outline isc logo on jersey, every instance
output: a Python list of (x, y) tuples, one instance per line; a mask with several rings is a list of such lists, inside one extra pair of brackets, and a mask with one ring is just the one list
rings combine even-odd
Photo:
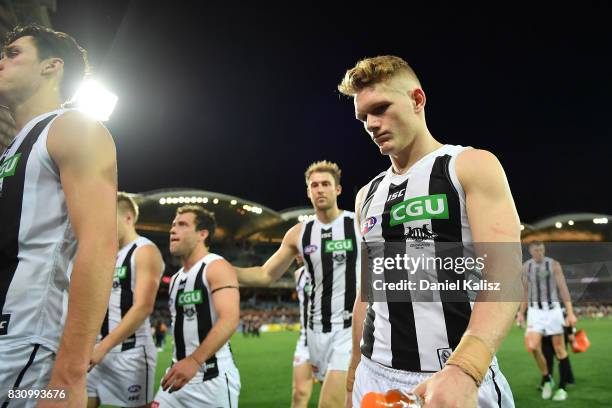
[(202, 304), (203, 301), (202, 292), (201, 290), (193, 290), (195, 291), (182, 292), (178, 297), (178, 302), (179, 306), (182, 306), (198, 304)]
[(427, 219), (448, 219), (449, 217), (447, 198), (445, 194), (424, 196), (411, 198), (395, 205), (391, 209), (390, 227), (411, 221)]
[(9, 176), (13, 176), (16, 170), (18, 162), (22, 153), (19, 153), (6, 159), (0, 164), (0, 179), (2, 179)]
[(351, 239), (346, 239), (344, 240), (329, 240), (325, 242), (325, 253), (329, 253), (337, 251), (353, 251), (353, 243)]

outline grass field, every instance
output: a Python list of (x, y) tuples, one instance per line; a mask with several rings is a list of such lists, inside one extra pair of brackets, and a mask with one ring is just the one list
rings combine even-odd
[[(568, 387), (569, 399), (564, 402), (542, 401), (536, 388), (540, 380), (540, 375), (532, 358), (525, 350), (523, 344), (523, 331), (514, 327), (498, 353), (501, 368), (511, 386), (517, 407), (586, 407), (590, 408), (603, 407), (612, 407), (612, 388), (610, 378), (612, 363), (612, 320), (585, 320), (579, 321), (579, 327), (587, 331), (592, 347), (584, 354), (571, 354), (571, 361), (576, 379), (576, 385)], [(239, 333), (232, 338), (232, 348), (241, 377), (242, 387), (240, 398), (240, 406), (246, 408), (281, 408), (290, 406), (292, 358), (298, 333), (284, 332), (280, 333), (263, 333), (260, 338), (245, 338)], [(156, 390), (163, 372), (170, 362), (172, 345), (170, 340), (158, 357)], [(315, 385), (310, 407), (316, 407), (320, 385)], [(555, 379), (558, 383), (558, 370), (555, 366)]]

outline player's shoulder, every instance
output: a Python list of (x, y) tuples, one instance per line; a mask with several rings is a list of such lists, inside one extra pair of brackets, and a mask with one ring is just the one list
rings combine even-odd
[(100, 121), (93, 119), (84, 113), (74, 109), (70, 109), (60, 113), (53, 121), (50, 127), (50, 133), (69, 136), (73, 134), (78, 134), (82, 137), (89, 135), (96, 135), (107, 134), (108, 132), (106, 128)]
[(473, 171), (482, 173), (484, 170), (502, 167), (501, 164), (497, 156), (489, 150), (469, 147), (465, 148), (463, 148), (458, 152), (456, 162), (456, 168), (458, 172), (462, 170), (465, 172)]
[(342, 213), (343, 218), (346, 218), (355, 219), (355, 213), (352, 211), (347, 210), (343, 210), (343, 215)]

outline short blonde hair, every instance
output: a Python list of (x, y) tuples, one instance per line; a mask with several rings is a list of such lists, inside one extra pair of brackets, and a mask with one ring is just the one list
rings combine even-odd
[(326, 160), (323, 160), (312, 163), (307, 169), (305, 173), (305, 179), (307, 186), (309, 183), (309, 179), (313, 172), (326, 172), (332, 175), (334, 179), (336, 185), (340, 185), (341, 170), (337, 164)]
[(134, 200), (128, 193), (122, 192), (117, 192), (117, 207), (120, 212), (124, 213), (127, 211), (131, 212), (134, 216), (134, 225), (138, 221), (139, 213), (139, 208)]
[(360, 60), (355, 66), (347, 71), (338, 88), (341, 93), (347, 96), (353, 96), (366, 87), (385, 81), (401, 73), (406, 74), (416, 81), (420, 87), (420, 82), (415, 72), (406, 61), (399, 57), (390, 55), (384, 55)]

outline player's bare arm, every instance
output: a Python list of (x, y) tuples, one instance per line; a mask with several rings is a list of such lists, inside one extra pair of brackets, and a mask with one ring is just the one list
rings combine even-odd
[[(367, 303), (361, 300), (361, 288), (358, 287), (356, 291), (356, 296), (353, 309), (352, 320), (352, 353), (347, 375), (347, 383), (346, 387), (347, 391), (346, 406), (351, 408), (352, 404), (352, 390), (355, 377), (355, 371), (361, 359), (360, 344), (363, 332), (363, 323), (366, 315)], [(361, 226), (360, 212), (366, 187), (365, 186), (361, 188), (356, 197), (355, 204), (355, 217), (357, 225)]]
[(50, 156), (58, 167), (62, 186), (66, 199), (69, 216), (78, 244), (72, 275), (66, 323), (51, 377), (50, 388), (83, 387), (92, 349), (108, 304), (118, 243), (117, 238), (116, 205), (117, 183), (116, 155), (114, 143), (109, 133), (100, 123), (89, 120), (78, 112), (70, 112), (58, 117), (50, 129), (47, 144)]
[(555, 279), (559, 292), (562, 301), (565, 307), (567, 314), (566, 320), (568, 325), (572, 327), (576, 327), (577, 319), (574, 313), (571, 298), (563, 272), (562, 267), (558, 261), (554, 261), (553, 266), (553, 271)]
[(163, 268), (163, 260), (160, 252), (156, 246), (152, 245), (144, 245), (136, 250), (135, 255), (136, 278), (134, 292), (134, 300), (133, 305), (121, 320), (118, 326), (105, 337), (94, 349), (91, 359), (90, 368), (99, 363), (112, 348), (121, 343), (138, 329), (149, 315), (153, 312), (155, 301)]
[(240, 315), (238, 282), (234, 268), (226, 261), (222, 259), (210, 263), (207, 270), (207, 279), (210, 286), (213, 305), (219, 317), (204, 340), (194, 352), (172, 366), (163, 379), (161, 385), (163, 389), (168, 390), (171, 386), (171, 391), (179, 389), (190, 381), (202, 365), (228, 341), (239, 325)]
[(516, 317), (518, 325), (524, 328), (525, 324), (526, 314), (528, 306), (527, 297), (528, 297), (527, 286), (527, 271), (526, 264), (523, 264), (522, 269), (522, 278), (524, 290), (523, 293), (523, 300), (520, 304), (518, 312)]
[[(467, 406), (476, 406), (477, 392), (479, 383), (485, 375), (492, 358), (511, 326), (519, 303), (511, 301), (505, 302), (478, 302), (478, 298), (473, 308), (469, 324), (461, 342), (443, 369), (415, 389), (416, 394), (425, 396), (426, 407)], [(467, 213), (474, 243), (520, 243), (520, 222), (503, 168), (495, 156), (487, 151), (470, 149), (460, 154), (457, 159), (456, 166), (457, 175), (466, 195)], [(495, 257), (489, 257), (487, 267), (491, 270), (502, 268), (507, 271), (516, 271), (516, 279), (520, 279), (521, 263), (520, 250), (517, 255), (510, 260), (506, 257), (498, 262)]]
[(298, 243), (302, 225), (298, 224), (290, 229), (285, 235), (279, 249), (261, 266), (245, 268), (236, 268), (238, 279), (242, 284), (257, 286), (266, 286), (279, 279), (287, 270), (293, 262), (298, 252)]

